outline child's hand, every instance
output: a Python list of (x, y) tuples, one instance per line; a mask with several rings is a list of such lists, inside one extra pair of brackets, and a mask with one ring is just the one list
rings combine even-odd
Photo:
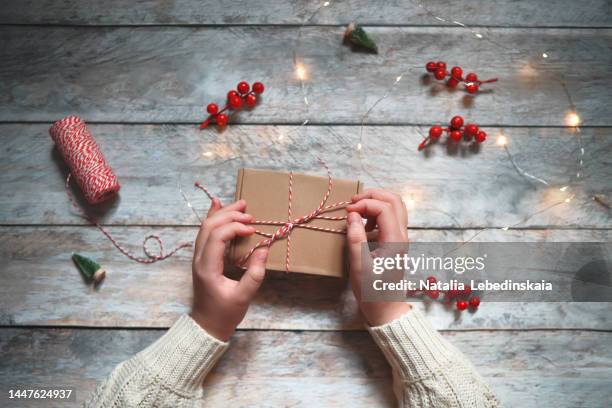
[(252, 216), (244, 213), (246, 202), (242, 200), (223, 207), (218, 199), (213, 199), (207, 218), (202, 224), (196, 240), (192, 267), (193, 273), (194, 298), (191, 315), (194, 320), (210, 334), (220, 340), (227, 341), (245, 315), (249, 305), (264, 279), (265, 275), (265, 263), (268, 253), (267, 247), (256, 250), (249, 259), (248, 268), (239, 282), (224, 276), (224, 254), (227, 242), (237, 236), (248, 236), (256, 232), (254, 227), (246, 225), (252, 220)]
[[(378, 225), (378, 242), (407, 242), (407, 226), (408, 216), (406, 207), (400, 196), (380, 189), (372, 189), (357, 195), (353, 196), (351, 205), (346, 208), (349, 213), (347, 218), (348, 226), (347, 234), (349, 255), (350, 279), (353, 291), (362, 312), (369, 325), (378, 326), (389, 322), (399, 317), (412, 308), (409, 304), (401, 302), (361, 302), (361, 286), (363, 270), (362, 265), (362, 244), (367, 241), (366, 231), (371, 231)], [(368, 219), (365, 228), (362, 222), (362, 217)]]

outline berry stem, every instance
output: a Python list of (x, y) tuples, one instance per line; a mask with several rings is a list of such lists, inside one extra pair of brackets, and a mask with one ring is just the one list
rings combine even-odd
[(429, 140), (430, 142), (430, 137), (428, 136), (423, 139), (423, 141), (419, 144), (418, 149), (418, 151), (420, 151), (424, 149), (428, 144)]
[(199, 128), (202, 129), (206, 128), (210, 123), (211, 121), (212, 115), (210, 116), (200, 124)]
[(497, 82), (498, 80), (498, 78), (494, 78), (490, 79), (482, 81), (477, 81), (480, 83), (478, 84), (490, 83)]
[[(219, 115), (227, 111), (228, 118), (236, 112), (232, 112), (240, 109), (240, 107), (233, 109), (228, 100), (226, 105), (219, 111), (213, 114), (209, 114), (206, 120), (203, 121), (199, 126), (200, 129), (204, 129), (214, 121), (216, 122)], [(242, 99), (243, 103), (246, 102), (247, 97), (254, 94), (257, 98), (258, 93), (253, 90), (251, 90), (244, 94), (237, 93), (234, 91), (229, 91), (236, 93), (238, 97)], [(259, 88), (261, 88), (260, 93), (263, 93), (263, 83), (256, 83), (260, 85)]]

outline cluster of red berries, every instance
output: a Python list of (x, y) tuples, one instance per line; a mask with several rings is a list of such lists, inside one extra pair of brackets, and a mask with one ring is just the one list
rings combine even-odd
[(475, 94), (483, 83), (490, 83), (498, 81), (498, 78), (494, 78), (486, 80), (479, 80), (475, 73), (468, 73), (464, 79), (462, 67), (455, 66), (451, 68), (450, 72), (448, 72), (446, 63), (442, 61), (437, 62), (429, 61), (426, 65), (426, 70), (434, 75), (435, 78), (439, 80), (444, 80), (448, 75), (447, 86), (454, 88), (461, 82), (464, 82), (466, 91), (471, 94)]
[(474, 140), (475, 142), (480, 143), (484, 142), (487, 136), (486, 132), (480, 130), (477, 124), (469, 123), (464, 126), (464, 121), (463, 117), (458, 115), (453, 117), (450, 122), (450, 127), (444, 128), (439, 125), (432, 126), (429, 130), (429, 134), (419, 145), (418, 150), (422, 150), (431, 143), (438, 141), (444, 132), (448, 134), (450, 139), (454, 142), (459, 142), (463, 139), (470, 141)]
[[(480, 299), (477, 295), (472, 295), (472, 289), (470, 285), (466, 285), (463, 290), (450, 290), (446, 291), (432, 290), (428, 290), (423, 293), (433, 300), (437, 300), (440, 298), (440, 294), (443, 294), (443, 301), (448, 304), (455, 302), (456, 308), (460, 311), (465, 311), (469, 306), (472, 310), (476, 310), (480, 304)], [(430, 286), (437, 283), (437, 278), (430, 276), (426, 279)], [(416, 295), (416, 292), (412, 293)]]
[(242, 81), (238, 83), (236, 90), (230, 90), (227, 95), (227, 104), (221, 111), (216, 103), (211, 103), (207, 105), (208, 118), (200, 124), (200, 129), (207, 127), (213, 120), (218, 126), (223, 127), (227, 125), (229, 118), (228, 114), (224, 113), (229, 110), (237, 110), (241, 108), (246, 104), (246, 106), (251, 107), (255, 106), (258, 100), (257, 95), (264, 93), (264, 85), (260, 82), (253, 83), (252, 88), (247, 81)]

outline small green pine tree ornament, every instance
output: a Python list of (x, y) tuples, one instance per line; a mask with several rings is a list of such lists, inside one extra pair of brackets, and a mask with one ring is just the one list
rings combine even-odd
[(347, 28), (344, 34), (344, 40), (354, 45), (362, 48), (374, 53), (378, 53), (377, 45), (375, 43), (367, 34), (363, 28), (359, 26), (355, 23), (350, 23)]
[(75, 253), (72, 257), (73, 261), (87, 280), (92, 281), (96, 284), (100, 283), (104, 278), (107, 272), (97, 262), (87, 257)]

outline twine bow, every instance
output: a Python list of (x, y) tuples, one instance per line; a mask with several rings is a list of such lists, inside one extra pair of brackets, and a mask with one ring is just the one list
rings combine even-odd
[[(346, 220), (346, 216), (325, 216), (324, 213), (343, 207), (351, 203), (348, 201), (344, 201), (331, 204), (327, 204), (333, 186), (333, 182), (329, 168), (322, 159), (318, 158), (319, 161), (326, 170), (328, 178), (328, 184), (327, 189), (321, 201), (315, 210), (307, 214), (297, 218), (293, 218), (292, 210), (293, 192), (293, 172), (289, 172), (288, 189), (288, 216), (286, 221), (266, 220), (256, 220), (251, 222), (252, 225), (270, 225), (279, 226), (277, 230), (273, 233), (269, 233), (262, 231), (256, 229), (255, 233), (266, 238), (261, 240), (244, 256), (240, 259), (239, 264), (241, 267), (245, 267), (246, 262), (257, 248), (265, 247), (269, 247), (275, 242), (282, 239), (287, 239), (287, 247), (285, 261), (285, 272), (289, 273), (291, 254), (291, 239), (293, 228), (303, 228), (317, 231), (343, 234), (347, 233), (345, 229), (339, 229), (324, 227), (320, 227), (308, 224), (313, 220), (320, 219), (334, 221)], [(209, 190), (198, 182), (195, 183), (196, 187), (200, 189), (212, 200), (214, 197)]]

